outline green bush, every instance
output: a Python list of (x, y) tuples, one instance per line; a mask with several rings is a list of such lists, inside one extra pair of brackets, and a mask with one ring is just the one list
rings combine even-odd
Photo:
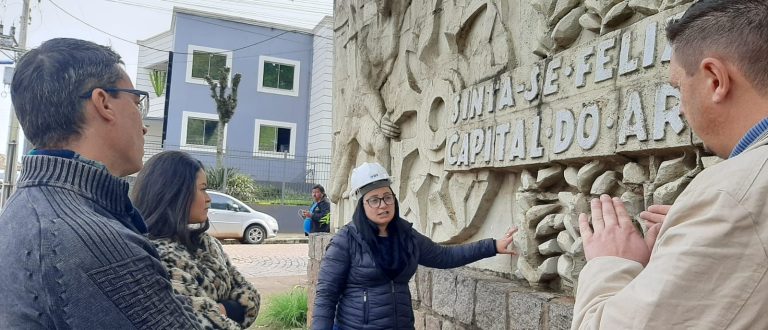
[(253, 199), (255, 194), (256, 190), (254, 182), (252, 178), (242, 173), (238, 173), (228, 178), (227, 193), (243, 201), (247, 201)]
[(224, 172), (223, 168), (211, 168), (206, 171), (209, 189), (213, 189), (218, 191), (222, 191), (243, 201), (248, 201), (255, 198), (257, 191), (256, 186), (253, 179), (249, 176), (240, 172), (236, 169), (232, 168), (227, 168), (227, 188), (225, 192), (222, 186), (224, 176)]
[(284, 329), (305, 328), (306, 324), (308, 304), (307, 288), (297, 287), (287, 293), (281, 294), (270, 297), (268, 303), (260, 316), (263, 325)]
[(235, 168), (227, 168), (227, 188), (225, 192), (222, 185), (224, 174), (223, 168), (209, 168), (206, 172), (209, 190), (210, 189), (226, 193), (235, 197), (248, 204), (310, 206), (312, 203), (311, 195), (307, 192), (299, 192), (287, 187), (284, 196), (281, 191), (281, 187), (266, 183), (262, 184), (258, 184), (249, 176), (241, 172)]
[(280, 199), (281, 195), (280, 188), (267, 184), (259, 184), (261, 185), (256, 185), (255, 192), (253, 200), (267, 200)]
[[(224, 168), (218, 167), (220, 168), (209, 168), (206, 170), (207, 182), (208, 188), (211, 189), (221, 191), (222, 187), (223, 180), (224, 174)], [(228, 176), (231, 176), (238, 172), (236, 168), (227, 168), (227, 172)]]

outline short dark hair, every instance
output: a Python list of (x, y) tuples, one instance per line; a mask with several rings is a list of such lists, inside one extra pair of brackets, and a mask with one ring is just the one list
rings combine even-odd
[(122, 64), (121, 57), (108, 47), (82, 40), (67, 38), (59, 38), (49, 40), (22, 56), (16, 67), (11, 86), (11, 95), (16, 114), (27, 138), (37, 147), (61, 147), (80, 135), (85, 118), (82, 108), (85, 100), (79, 97), (96, 87), (114, 87), (118, 81), (127, 77), (119, 65)]
[(168, 238), (181, 243), (191, 251), (197, 250), (200, 243), (200, 237), (211, 225), (206, 221), (201, 229), (189, 230), (190, 208), (194, 199), (197, 173), (204, 167), (200, 161), (181, 151), (163, 151), (150, 158), (138, 175), (132, 191), (132, 201), (144, 218), (149, 230), (149, 239)]
[(317, 189), (324, 195), (326, 194), (325, 191), (324, 187), (320, 184), (317, 184), (313, 186), (312, 190)]
[(701, 0), (690, 7), (681, 18), (671, 21), (666, 28), (667, 37), (674, 48), (676, 55), (687, 74), (693, 74), (708, 50), (732, 57), (734, 62), (757, 89), (768, 91), (768, 0)]

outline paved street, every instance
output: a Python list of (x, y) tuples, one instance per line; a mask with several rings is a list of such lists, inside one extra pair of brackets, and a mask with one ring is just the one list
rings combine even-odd
[(308, 244), (262, 244), (258, 245), (236, 244), (226, 244), (223, 249), (229, 256), (233, 264), (259, 291), (264, 296), (290, 291), (296, 285), (307, 285)]
[(257, 245), (237, 244), (231, 245), (224, 245), (224, 249), (229, 256), (233, 263), (246, 278), (255, 278), (277, 276), (285, 276), (306, 275), (307, 271), (308, 257), (308, 244), (261, 244)]

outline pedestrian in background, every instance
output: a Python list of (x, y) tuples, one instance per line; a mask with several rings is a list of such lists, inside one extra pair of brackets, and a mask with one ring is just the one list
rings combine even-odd
[(11, 95), (16, 114), (26, 136), (37, 148), (24, 158), (17, 191), (12, 195), (0, 217), (0, 300), (0, 329), (200, 329), (185, 299), (174, 294), (165, 271), (152, 244), (143, 236), (147, 231), (145, 223), (128, 198), (128, 183), (120, 178), (137, 172), (142, 166), (145, 128), (141, 119), (147, 112), (147, 92), (134, 89), (119, 55), (107, 47), (76, 39), (61, 38), (49, 40), (23, 55), (17, 63), (11, 86)]
[(132, 197), (137, 208), (145, 217), (149, 230), (149, 237), (157, 249), (161, 259), (169, 273), (174, 291), (191, 299), (193, 308), (200, 322), (205, 328), (228, 329), (248, 328), (256, 319), (260, 305), (260, 296), (256, 289), (234, 268), (219, 241), (204, 232), (210, 227), (207, 214), (211, 199), (206, 191), (207, 187), (206, 173), (200, 161), (181, 151), (165, 151), (155, 155), (147, 161), (144, 168), (138, 175), (132, 193)]
[(319, 274), (311, 329), (414, 329), (414, 320), (410, 289), (408, 283), (415, 273), (418, 265), (442, 269), (457, 267), (498, 254), (515, 254), (509, 247), (513, 240), (512, 236), (518, 229), (512, 228), (501, 240), (487, 239), (472, 243), (454, 246), (439, 245), (414, 229), (411, 224), (399, 216), (399, 203), (391, 187), (390, 176), (379, 163), (364, 163), (352, 171), (351, 180), (352, 191), (358, 200), (351, 223), (344, 226), (332, 239), (322, 260)]
[(765, 308), (768, 304), (768, 211), (765, 204), (768, 193), (768, 50), (768, 0), (700, 0), (692, 5), (681, 17), (670, 22), (665, 31), (673, 49), (670, 65), (670, 83), (681, 90), (680, 111), (707, 149), (725, 160), (702, 171), (679, 196), (671, 208), (656, 206), (643, 214), (643, 219), (653, 224), (642, 238), (620, 199), (604, 195), (591, 202), (591, 224), (586, 214), (580, 216), (580, 227), (587, 263), (579, 276), (572, 329), (768, 329)]
[[(312, 193), (313, 203), (309, 210), (302, 210), (302, 215), (305, 219), (305, 233), (330, 232), (330, 202), (327, 197), (323, 185), (317, 184), (312, 189)], [(307, 221), (309, 223), (309, 227), (307, 231)]]

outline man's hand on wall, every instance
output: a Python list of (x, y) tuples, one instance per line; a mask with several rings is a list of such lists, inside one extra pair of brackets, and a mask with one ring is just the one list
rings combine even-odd
[(665, 219), (672, 205), (651, 205), (646, 211), (642, 211), (639, 216), (646, 224), (649, 228), (656, 224), (661, 224)]
[(660, 224), (656, 224), (649, 228), (645, 240), (633, 223), (622, 201), (618, 198), (612, 198), (607, 195), (603, 195), (598, 199), (591, 200), (592, 221), (590, 226), (589, 217), (583, 213), (579, 215), (579, 226), (584, 246), (585, 256), (588, 261), (597, 257), (606, 256), (614, 256), (639, 262), (644, 266), (648, 263), (653, 245), (660, 229)]

